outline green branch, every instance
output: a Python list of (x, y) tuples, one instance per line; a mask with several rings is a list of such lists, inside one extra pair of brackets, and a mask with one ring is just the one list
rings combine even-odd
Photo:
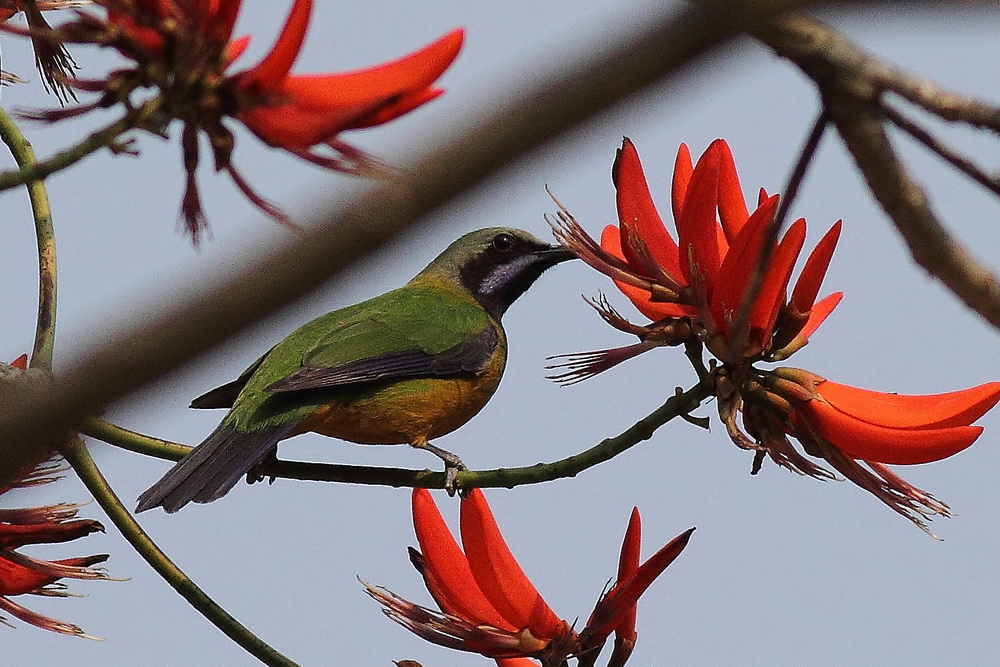
[(292, 666), (296, 664), (257, 637), (230, 615), (199, 588), (167, 557), (142, 529), (121, 502), (100, 471), (79, 437), (73, 439), (64, 449), (63, 454), (112, 522), (132, 546), (158, 574), (208, 620), (241, 647), (266, 665)]
[[(36, 232), (39, 267), (39, 293), (36, 332), (31, 358), (31, 367), (51, 371), (55, 331), (56, 305), (56, 261), (54, 231), (50, 206), (44, 182), (37, 177), (26, 181)], [(0, 108), (0, 138), (8, 147), (22, 173), (31, 172), (38, 164), (32, 147), (8, 114)]]
[[(657, 428), (677, 417), (684, 418), (713, 393), (713, 379), (707, 376), (686, 392), (679, 392), (650, 414), (619, 435), (605, 440), (581, 453), (554, 462), (514, 468), (458, 472), (455, 484), (461, 488), (509, 487), (543, 482), (574, 476), (587, 469), (609, 460), (642, 441), (649, 439)], [(276, 460), (265, 469), (265, 477), (403, 487), (445, 488), (445, 474), (441, 472), (395, 468), (299, 462)], [(102, 420), (91, 417), (80, 426), (81, 432), (113, 445), (135, 452), (169, 460), (178, 460), (192, 449), (187, 446), (136, 433)]]
[(131, 431), (107, 421), (95, 417), (91, 417), (84, 420), (78, 427), (81, 433), (126, 450), (152, 457), (177, 461), (193, 448), (186, 445), (176, 443)]

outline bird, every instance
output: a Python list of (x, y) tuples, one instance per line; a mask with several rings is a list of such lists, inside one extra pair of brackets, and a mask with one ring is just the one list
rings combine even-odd
[(138, 498), (137, 513), (159, 506), (172, 514), (191, 502), (206, 503), (222, 498), (244, 475), (250, 482), (261, 479), (260, 469), (275, 456), (280, 440), (310, 431), (359, 444), (405, 444), (430, 451), (444, 461), (450, 489), (463, 462), (455, 455), (429, 442), (458, 428), (478, 413), (495, 393), (506, 365), (508, 344), (500, 317), (549, 268), (576, 255), (516, 228), (493, 227), (467, 233), (451, 244), (407, 284), (363, 302), (324, 314), (298, 328), (258, 359), (237, 378), (192, 400), (191, 408), (230, 408), (216, 429)]

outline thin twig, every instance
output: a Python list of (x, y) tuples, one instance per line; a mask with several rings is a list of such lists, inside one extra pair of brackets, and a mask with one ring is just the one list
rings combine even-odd
[(881, 108), (886, 117), (898, 127), (903, 130), (930, 150), (977, 182), (996, 194), (1000, 196), (1000, 177), (988, 174), (971, 160), (932, 135), (926, 130), (894, 107), (882, 100)]
[(768, 225), (760, 260), (756, 265), (750, 287), (743, 298), (738, 316), (732, 327), (732, 331), (744, 331), (753, 305), (762, 286), (765, 270), (770, 264), (770, 259), (777, 245), (779, 236), (791, 205), (797, 195), (808, 168), (814, 158), (820, 141), (830, 121), (824, 109), (815, 121), (790, 175), (778, 208), (773, 219)]
[(95, 499), (124, 537), (155, 571), (201, 614), (246, 651), (265, 664), (290, 667), (297, 664), (277, 651), (248, 630), (206, 594), (177, 567), (146, 534), (123, 505), (98, 468), (86, 447), (78, 438), (73, 438), (71, 443), (62, 452)]
[[(575, 475), (614, 457), (642, 441), (650, 438), (655, 430), (676, 417), (683, 417), (698, 407), (713, 392), (713, 379), (705, 375), (700, 382), (687, 391), (671, 397), (659, 408), (617, 436), (609, 438), (578, 454), (550, 463), (541, 463), (524, 467), (459, 472), (456, 479), (458, 487), (507, 487), (544, 482)], [(264, 477), (402, 487), (445, 488), (446, 474), (425, 470), (300, 462), (276, 460), (263, 471)], [(80, 427), (82, 433), (127, 450), (173, 461), (179, 460), (193, 448), (188, 446), (137, 433), (100, 419), (90, 417)]]
[(28, 166), (22, 166), (19, 170), (0, 172), (0, 192), (22, 184), (41, 179), (75, 164), (90, 155), (105, 147), (113, 147), (120, 136), (133, 128), (154, 111), (158, 104), (151, 101), (136, 111), (91, 134), (75, 145), (58, 153), (47, 159)]

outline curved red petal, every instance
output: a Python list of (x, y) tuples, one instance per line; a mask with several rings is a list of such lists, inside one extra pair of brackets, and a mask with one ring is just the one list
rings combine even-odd
[(713, 316), (716, 324), (723, 332), (727, 332), (733, 319), (737, 317), (761, 259), (766, 233), (778, 205), (778, 196), (769, 199), (756, 209), (733, 240), (719, 270), (718, 286), (713, 294), (711, 303)]
[(624, 614), (634, 607), (641, 596), (653, 582), (683, 551), (695, 529), (691, 528), (673, 539), (635, 570), (631, 577), (624, 581), (619, 581), (597, 605), (588, 621), (586, 632), (600, 638), (606, 637), (621, 621)]
[(908, 429), (944, 428), (969, 425), (995, 406), (1000, 399), (1000, 382), (993, 382), (958, 391), (928, 395), (904, 395), (867, 390), (830, 381), (825, 381), (815, 386), (823, 399), (839, 410), (855, 418), (889, 428)]
[(521, 629), (508, 623), (490, 603), (480, 589), (473, 576), (467, 560), (444, 521), (430, 493), (425, 489), (414, 489), (412, 495), (412, 507), (414, 526), (420, 549), (424, 559), (424, 578), (429, 591), (444, 612), (478, 625), (483, 624), (514, 632)]
[(304, 107), (327, 108), (343, 106), (382, 104), (399, 95), (412, 94), (434, 83), (454, 61), (460, 51), (464, 38), (464, 30), (457, 29), (416, 51), (393, 61), (361, 70), (339, 73), (316, 75), (296, 75), (287, 79), (281, 92), (289, 96), (299, 105)]
[(4, 553), (0, 550), (0, 595), (7, 596), (26, 594), (55, 582), (60, 578), (48, 572), (42, 572), (8, 560), (4, 557)]
[(852, 458), (880, 463), (905, 465), (927, 463), (947, 458), (969, 447), (983, 431), (982, 427), (972, 426), (961, 426), (948, 428), (912, 429), (888, 428), (857, 419), (820, 400), (815, 399), (802, 404), (799, 409), (813, 431)]
[(437, 98), (445, 92), (443, 88), (427, 87), (415, 92), (404, 95), (380, 106), (377, 110), (353, 122), (347, 129), (363, 129), (377, 126), (391, 121)]
[(727, 240), (731, 243), (737, 236), (742, 228), (747, 223), (750, 214), (746, 205), (731, 149), (724, 140), (719, 140), (721, 148), (720, 152), (721, 158), (719, 180), (719, 195), (718, 206), (722, 228), (724, 229)]
[[(641, 542), (641, 520), (638, 508), (634, 507), (631, 514), (621, 550), (617, 575), (617, 582), (624, 582), (634, 575), (639, 566)], [(621, 621), (614, 629), (617, 636), (634, 642), (636, 638), (637, 605), (633, 605), (630, 609), (622, 612)]]
[[(626, 137), (617, 153), (611, 175), (616, 189), (616, 201), (619, 223), (623, 231), (639, 236), (645, 243), (650, 253), (664, 272), (680, 281), (681, 275), (677, 244), (667, 230), (654, 204), (638, 154), (632, 142)], [(640, 268), (643, 264), (640, 258), (635, 256), (627, 243), (623, 247), (628, 263)]]
[(769, 341), (774, 324), (781, 307), (785, 301), (786, 289), (793, 269), (804, 242), (806, 230), (805, 221), (800, 218), (791, 225), (769, 259), (769, 263), (755, 301), (750, 311), (749, 322), (751, 330), (759, 330), (762, 341)]
[(235, 23), (241, 8), (242, 0), (214, 0), (210, 11), (211, 17), (207, 24), (207, 37), (216, 43), (225, 43), (230, 40)]
[(671, 196), (672, 209), (675, 225), (680, 219), (693, 170), (692, 161), (689, 149), (683, 142), (678, 149), (673, 170)]
[(497, 526), (491, 511), (481, 491), (473, 488), (461, 502), (461, 535), (468, 562), (475, 580), (486, 597), (505, 619), (519, 629), (528, 628), (535, 637), (541, 639), (551, 639), (561, 634), (566, 626), (548, 606), (523, 571), (510, 551)]
[(797, 280), (793, 291), (791, 300), (799, 311), (803, 313), (810, 311), (821, 286), (840, 236), (843, 221), (838, 220), (817, 244), (809, 256)]
[[(678, 241), (681, 267), (688, 284), (702, 283), (706, 298), (710, 297), (715, 284), (721, 261), (719, 242), (719, 225), (716, 219), (720, 162), (720, 148), (718, 142), (713, 142), (701, 157), (692, 174), (684, 199), (683, 211), (677, 221)], [(697, 271), (701, 280), (693, 280), (692, 276)]]
[(270, 52), (255, 66), (239, 75), (239, 86), (245, 90), (252, 88), (263, 91), (274, 91), (290, 71), (301, 49), (310, 18), (313, 0), (294, 0), (287, 20)]

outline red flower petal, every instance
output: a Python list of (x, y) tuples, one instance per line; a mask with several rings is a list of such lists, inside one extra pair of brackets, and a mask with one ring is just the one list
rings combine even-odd
[(970, 426), (916, 430), (889, 428), (857, 419), (820, 400), (813, 399), (803, 404), (799, 409), (812, 429), (831, 444), (853, 458), (889, 464), (919, 464), (940, 460), (951, 456), (970, 446), (983, 431), (982, 427)]
[(742, 191), (734, 159), (728, 143), (723, 140), (719, 140), (721, 158), (719, 180), (719, 195), (718, 206), (722, 228), (724, 229), (727, 240), (731, 243), (736, 238), (743, 226), (748, 222), (749, 212)]
[(958, 391), (929, 395), (904, 395), (872, 391), (824, 380), (815, 387), (824, 400), (839, 410), (857, 419), (888, 428), (913, 429), (944, 428), (969, 425), (995, 406), (1000, 399), (1000, 382), (993, 382)]
[[(635, 306), (643, 315), (652, 321), (658, 321), (667, 317), (695, 316), (696, 312), (692, 306), (666, 302), (652, 302), (649, 292), (629, 284), (614, 280), (616, 286)], [(620, 240), (620, 230), (615, 226), (607, 225), (602, 233), (600, 245), (608, 252), (623, 260), (625, 259)]]
[(779, 198), (776, 196), (769, 199), (756, 209), (752, 216), (746, 220), (738, 235), (733, 239), (732, 244), (723, 261), (719, 271), (718, 287), (713, 294), (712, 303), (712, 314), (718, 328), (724, 332), (729, 332), (729, 326), (739, 313), (762, 256), (767, 229), (777, 208)]
[[(622, 545), (617, 576), (617, 582), (624, 582), (634, 575), (639, 566), (640, 558), (641, 534), (641, 520), (638, 508), (634, 507), (631, 514), (630, 519)], [(622, 639), (634, 642), (636, 638), (637, 605), (633, 604), (631, 608), (622, 613), (621, 621), (615, 628), (616, 635)]]
[(505, 619), (518, 628), (528, 628), (537, 639), (551, 639), (563, 633), (566, 626), (552, 611), (527, 577), (510, 551), (497, 526), (491, 511), (481, 491), (473, 488), (462, 501), (460, 517), (462, 541), (473, 576), (486, 597)]
[(0, 551), (0, 595), (7, 596), (26, 594), (57, 581), (60, 577), (53, 575), (48, 572), (41, 572), (10, 561), (5, 558), (3, 551)]
[(270, 91), (276, 89), (290, 71), (301, 49), (309, 22), (312, 6), (312, 0), (294, 0), (289, 16), (272, 49), (256, 66), (240, 74), (240, 86), (245, 90), (253, 88), (262, 91)]
[(751, 330), (759, 330), (763, 346), (768, 344), (775, 321), (782, 305), (784, 305), (786, 290), (791, 274), (805, 239), (805, 221), (800, 218), (791, 225), (773, 252), (756, 299), (750, 311), (749, 322)]
[(838, 220), (817, 244), (808, 258), (796, 283), (792, 296), (792, 302), (801, 313), (805, 313), (811, 310), (826, 273), (841, 232), (842, 222)]
[[(720, 160), (720, 145), (715, 141), (705, 152), (694, 169), (684, 199), (683, 211), (677, 221), (678, 241), (681, 267), (688, 284), (694, 285), (697, 281), (702, 284), (706, 299), (711, 297), (718, 273), (722, 255), (719, 245), (719, 226), (716, 219), (718, 195)], [(697, 270), (700, 281), (691, 278)]]
[(505, 620), (484, 596), (473, 576), (467, 560), (444, 521), (430, 493), (425, 489), (415, 488), (412, 493), (412, 507), (414, 527), (424, 561), (424, 574), (427, 587), (442, 611), (477, 625), (484, 624), (514, 632), (520, 630), (522, 626), (515, 627)]
[(672, 181), (672, 210), (675, 223), (680, 220), (693, 169), (690, 152), (686, 144), (682, 143), (679, 147), (674, 166)]
[(686, 546), (695, 529), (691, 528), (672, 540), (641, 565), (628, 580), (618, 582), (597, 605), (588, 622), (585, 632), (600, 638), (606, 637), (622, 620), (624, 614), (636, 605), (639, 598), (651, 584), (680, 554)]
[[(623, 233), (640, 237), (645, 243), (650, 253), (664, 272), (675, 278), (679, 282), (683, 283), (677, 245), (667, 230), (653, 202), (637, 151), (629, 139), (625, 138), (617, 154), (612, 171), (612, 177), (616, 190), (616, 201), (619, 220)], [(629, 244), (625, 243), (623, 249), (628, 262), (634, 267), (641, 268), (644, 262), (631, 251)]]

